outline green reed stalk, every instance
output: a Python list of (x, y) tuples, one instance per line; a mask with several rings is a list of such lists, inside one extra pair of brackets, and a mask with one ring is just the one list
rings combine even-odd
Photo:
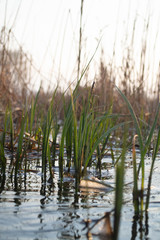
[(93, 143), (93, 130), (95, 126), (94, 123), (94, 116), (93, 105), (93, 101), (92, 92), (93, 88), (91, 88), (91, 89), (88, 96), (87, 105), (83, 102), (81, 114), (80, 119), (80, 123), (78, 131), (78, 150), (79, 148), (78, 154), (78, 158), (80, 162), (80, 169), (81, 169), (84, 162), (85, 157), (88, 153), (92, 147)]
[(56, 152), (56, 148), (57, 138), (59, 132), (60, 126), (58, 123), (57, 116), (57, 114), (55, 117), (55, 121), (53, 123), (52, 130), (51, 128), (52, 139), (51, 152), (53, 161), (52, 164), (53, 168), (55, 165)]
[[(93, 122), (93, 118), (91, 114), (87, 115), (89, 116), (84, 116), (85, 118), (84, 124), (82, 130), (83, 130), (82, 133), (82, 137), (79, 150), (79, 157), (81, 160), (81, 164), (85, 165), (85, 160), (86, 158), (89, 154), (92, 148), (94, 142), (93, 135), (93, 131), (95, 126), (94, 126)], [(88, 161), (88, 165), (92, 164), (91, 163), (92, 157), (92, 155)]]
[[(67, 135), (67, 139), (70, 135), (71, 138), (72, 132), (71, 134), (72, 129), (72, 122), (71, 124), (72, 120), (72, 107), (70, 102), (68, 109), (67, 114), (65, 117), (62, 131), (60, 144), (59, 155), (59, 173), (61, 180), (63, 177), (63, 173), (64, 157), (64, 151), (66, 135)], [(68, 127), (71, 130), (71, 131), (68, 131)]]
[(49, 142), (48, 140), (47, 149), (47, 157), (49, 165), (50, 176), (52, 177), (53, 180), (52, 166), (51, 158), (51, 154)]
[[(75, 88), (71, 97), (71, 99), (67, 108), (67, 110), (64, 102), (64, 112), (65, 113), (64, 120), (61, 137), (59, 152), (59, 173), (61, 180), (63, 177), (63, 170), (64, 160), (64, 156), (65, 140), (66, 142), (67, 152), (67, 156), (69, 160), (67, 165), (69, 165), (68, 168), (70, 165), (71, 161), (72, 147), (72, 140), (74, 136), (72, 136), (74, 127), (76, 123), (73, 120), (73, 106), (77, 98), (78, 88), (80, 82), (79, 80)], [(69, 140), (69, 142), (66, 141)], [(68, 169), (69, 172), (69, 167)]]
[(84, 104), (82, 110), (82, 112), (81, 113), (79, 126), (78, 133), (78, 158), (80, 162), (80, 170), (82, 167), (83, 161), (86, 151), (86, 141), (87, 133), (86, 135), (87, 131), (87, 126), (86, 122), (87, 123), (86, 119), (88, 118), (86, 114)]
[(72, 154), (72, 145), (73, 139), (72, 134), (73, 136), (72, 129), (73, 124), (72, 119), (71, 121), (66, 134), (66, 147), (67, 159), (67, 163), (68, 171), (70, 171), (71, 164)]
[(138, 186), (138, 176), (137, 167), (136, 156), (135, 143), (136, 137), (139, 135), (135, 135), (133, 139), (133, 147), (132, 151), (133, 165), (133, 174), (134, 180), (133, 195), (133, 201), (135, 213), (135, 215), (138, 215), (139, 213), (139, 201)]
[(40, 91), (40, 87), (38, 91), (39, 92), (37, 92), (35, 100), (32, 99), (31, 105), (31, 109), (30, 122), (30, 137), (32, 134), (33, 122), (34, 122), (36, 107), (38, 98)]
[[(85, 107), (84, 103), (80, 115), (79, 127), (78, 125), (78, 121), (75, 107), (76, 105), (76, 101), (78, 98), (78, 89), (73, 91), (73, 95), (71, 92), (71, 101), (67, 109), (67, 112), (65, 109), (65, 118), (63, 127), (61, 140), (60, 147), (60, 163), (59, 165), (62, 173), (63, 160), (64, 148), (64, 141), (66, 138), (66, 149), (68, 153), (67, 154), (68, 160), (69, 158), (71, 162), (72, 146), (73, 144), (73, 152), (74, 166), (76, 170), (77, 174), (77, 183), (79, 182), (81, 175), (81, 170), (83, 162), (84, 157), (88, 148), (91, 146), (92, 142), (91, 132), (90, 130), (92, 126), (92, 118), (93, 118), (92, 114), (90, 114), (91, 110), (88, 104)], [(91, 102), (88, 99), (88, 103)]]
[(147, 195), (145, 207), (145, 211), (148, 211), (149, 202), (150, 198), (151, 185), (153, 172), (154, 168), (155, 160), (159, 149), (160, 143), (160, 128), (159, 126), (158, 133), (158, 134), (155, 147), (153, 153), (152, 157), (152, 161), (150, 171), (148, 182)]
[[(83, 156), (82, 160), (81, 160), (83, 164), (85, 163), (85, 159), (87, 155), (88, 155), (91, 150), (95, 140), (94, 137), (94, 132), (96, 125), (94, 120), (95, 116), (92, 105), (92, 96), (89, 95), (88, 100), (89, 103), (86, 109), (83, 114), (83, 136), (83, 141), (81, 145), (82, 146), (82, 150)], [(92, 156), (89, 160), (89, 164), (87, 165), (90, 165), (92, 160)], [(79, 153), (81, 156), (80, 150)]]
[[(112, 112), (112, 105), (109, 110), (105, 115), (105, 118), (102, 117), (101, 120), (103, 121), (100, 121), (99, 126), (99, 130), (96, 132), (98, 132), (97, 139), (106, 131), (108, 131), (106, 130), (110, 128), (109, 127), (113, 126), (113, 122), (111, 120), (112, 114), (111, 116)], [(101, 170), (101, 161), (104, 155), (104, 154), (106, 147), (107, 144), (110, 137), (110, 134), (102, 141), (101, 146), (101, 148), (99, 144), (97, 147), (97, 159), (98, 157), (97, 164), (97, 170), (98, 168), (100, 172)]]
[(82, 164), (83, 166), (85, 156), (92, 146), (93, 142), (93, 136), (92, 131), (94, 127), (93, 123), (94, 115), (92, 110), (92, 106), (90, 103), (90, 93), (88, 97), (88, 103), (86, 107), (84, 103), (83, 102), (82, 110), (80, 116), (80, 120), (78, 129), (77, 127), (77, 123), (75, 109), (73, 104), (73, 117), (75, 125), (74, 128), (74, 139), (76, 139), (76, 142), (75, 142), (77, 150), (76, 157), (77, 157), (76, 168), (79, 173), (79, 179), (80, 181), (81, 174)]
[(52, 97), (52, 98), (48, 111), (46, 118), (46, 120), (44, 126), (42, 130), (43, 134), (42, 149), (42, 174), (44, 178), (43, 180), (45, 184), (46, 182), (46, 178), (47, 162), (47, 158), (49, 163), (49, 167), (51, 178), (52, 176), (52, 166), (50, 157), (51, 151), (50, 153), (49, 139), (52, 125), (53, 119), (53, 105), (57, 88), (56, 88)]
[(4, 127), (3, 132), (1, 138), (1, 140), (4, 148), (5, 145), (5, 139), (7, 130), (8, 120), (8, 108), (6, 108), (4, 120)]
[(124, 183), (125, 165), (125, 155), (127, 150), (126, 145), (126, 138), (127, 132), (125, 132), (124, 139), (123, 147), (122, 151), (121, 162), (120, 160), (116, 166), (116, 182), (115, 199), (114, 217), (114, 224), (113, 239), (116, 240), (118, 239), (119, 228), (120, 224), (121, 212), (123, 201), (123, 189)]
[(42, 148), (42, 175), (44, 179), (43, 180), (45, 184), (46, 182), (46, 170), (47, 158), (46, 160), (47, 156), (47, 149), (48, 145), (47, 132), (48, 132), (47, 129), (47, 124), (49, 123), (46, 123), (44, 127), (42, 132), (43, 132)]
[(12, 167), (11, 174), (11, 181), (12, 179), (14, 168), (12, 168), (13, 164), (14, 154), (13, 156), (14, 150), (14, 129), (13, 122), (12, 111), (10, 107), (9, 121), (10, 127), (10, 147), (12, 155), (11, 156), (10, 166), (9, 166), (11, 170)]
[(77, 129), (77, 119), (74, 105), (73, 96), (71, 92), (72, 111), (73, 115), (73, 127), (74, 131), (73, 129), (74, 135), (73, 134), (74, 144), (74, 148), (73, 146), (74, 152), (74, 160), (76, 172), (77, 172), (78, 168), (79, 170), (78, 155), (78, 144)]
[(6, 165), (6, 160), (4, 150), (3, 142), (0, 141), (0, 164), (2, 171), (3, 175), (5, 175)]
[[(82, 73), (77, 83), (72, 95), (73, 95), (72, 99), (69, 104), (68, 108), (67, 113), (65, 116), (62, 132), (61, 137), (59, 153), (59, 172), (61, 179), (63, 176), (63, 167), (64, 161), (63, 163), (64, 157), (64, 145), (66, 137), (67, 135), (67, 140), (70, 136), (72, 140), (72, 129), (74, 129), (74, 131), (76, 131), (76, 122), (77, 121), (73, 122), (73, 106), (72, 101), (74, 104), (78, 96), (78, 88), (83, 77), (88, 68), (96, 53), (100, 43), (100, 41), (99, 41), (94, 53), (93, 54), (90, 59), (88, 63), (82, 72)], [(77, 142), (75, 146), (75, 150), (76, 156), (78, 151), (77, 146)], [(74, 139), (78, 138), (77, 137), (77, 133), (76, 132), (74, 133), (76, 133), (76, 137), (73, 136)]]
[[(104, 139), (108, 138), (108, 137), (112, 132), (121, 127), (131, 122), (122, 122), (124, 123), (120, 123), (108, 129), (107, 130), (107, 131), (102, 134), (97, 140), (97, 137), (93, 145), (91, 150), (86, 157), (84, 162), (86, 163), (84, 165), (85, 169), (86, 169), (91, 158), (94, 152), (99, 144), (104, 141)], [(96, 132), (95, 133), (96, 135)]]
[(25, 115), (22, 119), (21, 126), (21, 130), (19, 135), (18, 144), (16, 156), (15, 172), (15, 182), (17, 178), (17, 174), (21, 166), (22, 160), (24, 155), (23, 154), (23, 141), (25, 129), (26, 117), (27, 119), (27, 113), (25, 113)]
[(46, 183), (46, 179), (47, 165), (47, 161), (48, 159), (50, 174), (52, 178), (52, 165), (50, 155), (51, 155), (49, 141), (49, 137), (50, 133), (51, 125), (52, 120), (49, 120), (51, 121), (46, 123), (44, 129), (43, 128), (43, 133), (42, 150), (42, 172), (44, 179), (44, 183)]
[[(70, 172), (71, 163), (72, 155), (72, 150), (73, 138), (72, 134), (73, 136), (72, 132), (73, 126), (73, 120), (71, 119), (69, 123), (69, 125), (67, 129), (65, 139), (66, 145), (67, 161), (68, 172)], [(65, 97), (64, 99), (64, 111), (65, 119), (66, 121), (67, 117), (71, 105), (69, 103), (69, 105), (66, 109)]]
[(14, 130), (13, 123), (12, 112), (10, 108), (9, 118), (10, 130), (10, 147), (13, 154), (14, 144), (14, 142), (13, 144), (14, 140)]

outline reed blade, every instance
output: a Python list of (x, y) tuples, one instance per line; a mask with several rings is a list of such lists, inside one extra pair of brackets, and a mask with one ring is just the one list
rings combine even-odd
[(25, 125), (27, 116), (27, 112), (26, 112), (24, 117), (22, 118), (21, 127), (20, 133), (19, 135), (18, 144), (16, 156), (15, 172), (15, 180), (16, 182), (17, 174), (18, 172), (21, 166), (21, 165), (23, 158), (23, 142), (25, 129)]
[(145, 211), (147, 211), (149, 206), (150, 197), (151, 187), (152, 179), (154, 168), (154, 166), (157, 154), (159, 149), (160, 143), (160, 128), (159, 126), (158, 133), (158, 134), (155, 146), (152, 157), (152, 161), (151, 165), (150, 172), (148, 180), (147, 194), (145, 207)]
[(113, 234), (113, 238), (114, 240), (118, 239), (118, 235), (120, 226), (121, 213), (123, 202), (123, 188), (124, 184), (125, 166), (125, 157), (127, 149), (126, 146), (126, 138), (127, 132), (124, 133), (123, 146), (121, 160), (117, 165), (116, 168), (116, 182), (115, 199), (114, 217), (114, 225), (113, 230), (114, 228)]
[(37, 92), (35, 100), (32, 99), (31, 108), (30, 123), (30, 135), (32, 135), (33, 122), (34, 122), (36, 107), (38, 98), (40, 91), (40, 87), (38, 91), (39, 92)]
[(114, 131), (119, 128), (125, 125), (130, 123), (130, 121), (126, 122), (120, 123), (109, 129), (104, 133), (102, 135), (99, 139), (97, 139), (92, 148), (90, 154), (86, 157), (85, 164), (85, 168), (86, 168), (89, 162), (89, 161), (98, 145), (106, 138)]
[(144, 147), (142, 135), (138, 120), (134, 111), (128, 99), (127, 98), (117, 86), (116, 87), (116, 88), (119, 93), (122, 97), (123, 99), (126, 103), (130, 112), (132, 118), (135, 125), (136, 131), (137, 131), (138, 139), (140, 147), (141, 153), (144, 149)]

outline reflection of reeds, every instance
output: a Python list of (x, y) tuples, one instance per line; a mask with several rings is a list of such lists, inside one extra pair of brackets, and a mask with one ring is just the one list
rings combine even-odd
[(81, 0), (81, 8), (80, 21), (79, 36), (79, 45), (78, 58), (77, 63), (78, 61), (77, 76), (77, 82), (79, 79), (80, 74), (81, 60), (81, 56), (82, 42), (82, 24), (83, 10), (84, 0)]
[[(104, 239), (109, 240), (115, 239), (113, 237), (113, 232), (111, 224), (111, 222), (110, 218), (111, 212), (105, 212), (104, 216), (101, 218), (95, 221), (95, 223), (91, 226), (89, 226), (93, 223), (89, 220), (85, 221), (86, 227), (88, 230), (86, 236), (87, 234), (87, 239), (92, 239), (92, 236), (96, 236), (100, 239)], [(101, 230), (98, 231), (96, 228), (99, 225), (101, 225)], [(96, 233), (93, 233), (92, 234), (92, 229), (93, 231), (94, 232), (94, 229), (96, 229)]]

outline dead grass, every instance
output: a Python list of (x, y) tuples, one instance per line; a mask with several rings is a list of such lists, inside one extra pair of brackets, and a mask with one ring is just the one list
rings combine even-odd
[[(79, 86), (79, 92), (80, 94), (77, 103), (77, 107), (76, 111), (78, 115), (81, 112), (82, 106), (88, 99), (88, 95), (91, 90), (94, 98), (94, 107), (95, 111), (107, 111), (111, 105), (114, 113), (128, 114), (128, 110), (123, 101), (120, 97), (115, 89), (115, 84), (119, 78), (119, 86), (135, 110), (136, 114), (148, 122), (154, 116), (158, 98), (159, 86), (150, 95), (146, 88), (147, 77), (150, 70), (146, 62), (148, 23), (144, 27), (145, 37), (141, 44), (141, 51), (138, 56), (140, 64), (138, 72), (135, 66), (135, 60), (133, 55), (134, 47), (133, 38), (129, 47), (124, 46), (125, 50), (122, 58), (122, 62), (121, 66), (116, 66), (114, 60), (116, 56), (107, 63), (104, 60), (103, 50), (102, 52), (99, 64), (99, 70), (92, 82), (92, 86), (87, 83), (87, 79), (85, 86)], [(19, 109), (23, 110), (26, 106), (29, 107), (31, 103), (31, 99), (36, 95), (32, 88), (32, 71), (40, 73), (34, 66), (31, 59), (23, 50), (23, 49), (16, 40), (11, 30), (7, 31), (4, 27), (0, 33), (0, 110), (0, 115), (3, 116), (7, 106), (11, 105), (13, 110)], [(59, 118), (63, 120), (64, 114), (62, 108), (63, 103), (69, 103), (70, 95), (69, 89), (64, 95), (64, 91), (58, 88), (55, 99), (54, 109), (58, 114)], [(41, 86), (41, 89), (38, 100), (38, 109), (41, 114), (45, 115), (47, 111), (53, 92), (49, 91), (45, 92)], [(156, 75), (157, 81), (157, 84), (159, 80), (159, 68)], [(135, 25), (133, 28), (133, 36), (135, 33)], [(16, 50), (11, 50), (14, 44)]]

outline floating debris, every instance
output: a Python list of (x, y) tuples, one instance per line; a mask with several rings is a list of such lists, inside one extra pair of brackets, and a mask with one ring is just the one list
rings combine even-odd
[(105, 183), (94, 177), (90, 177), (92, 178), (86, 178), (81, 180), (80, 182), (80, 186), (81, 190), (84, 189), (88, 189), (96, 191), (98, 190), (99, 191), (108, 191), (115, 190), (113, 189), (115, 188), (110, 185)]

